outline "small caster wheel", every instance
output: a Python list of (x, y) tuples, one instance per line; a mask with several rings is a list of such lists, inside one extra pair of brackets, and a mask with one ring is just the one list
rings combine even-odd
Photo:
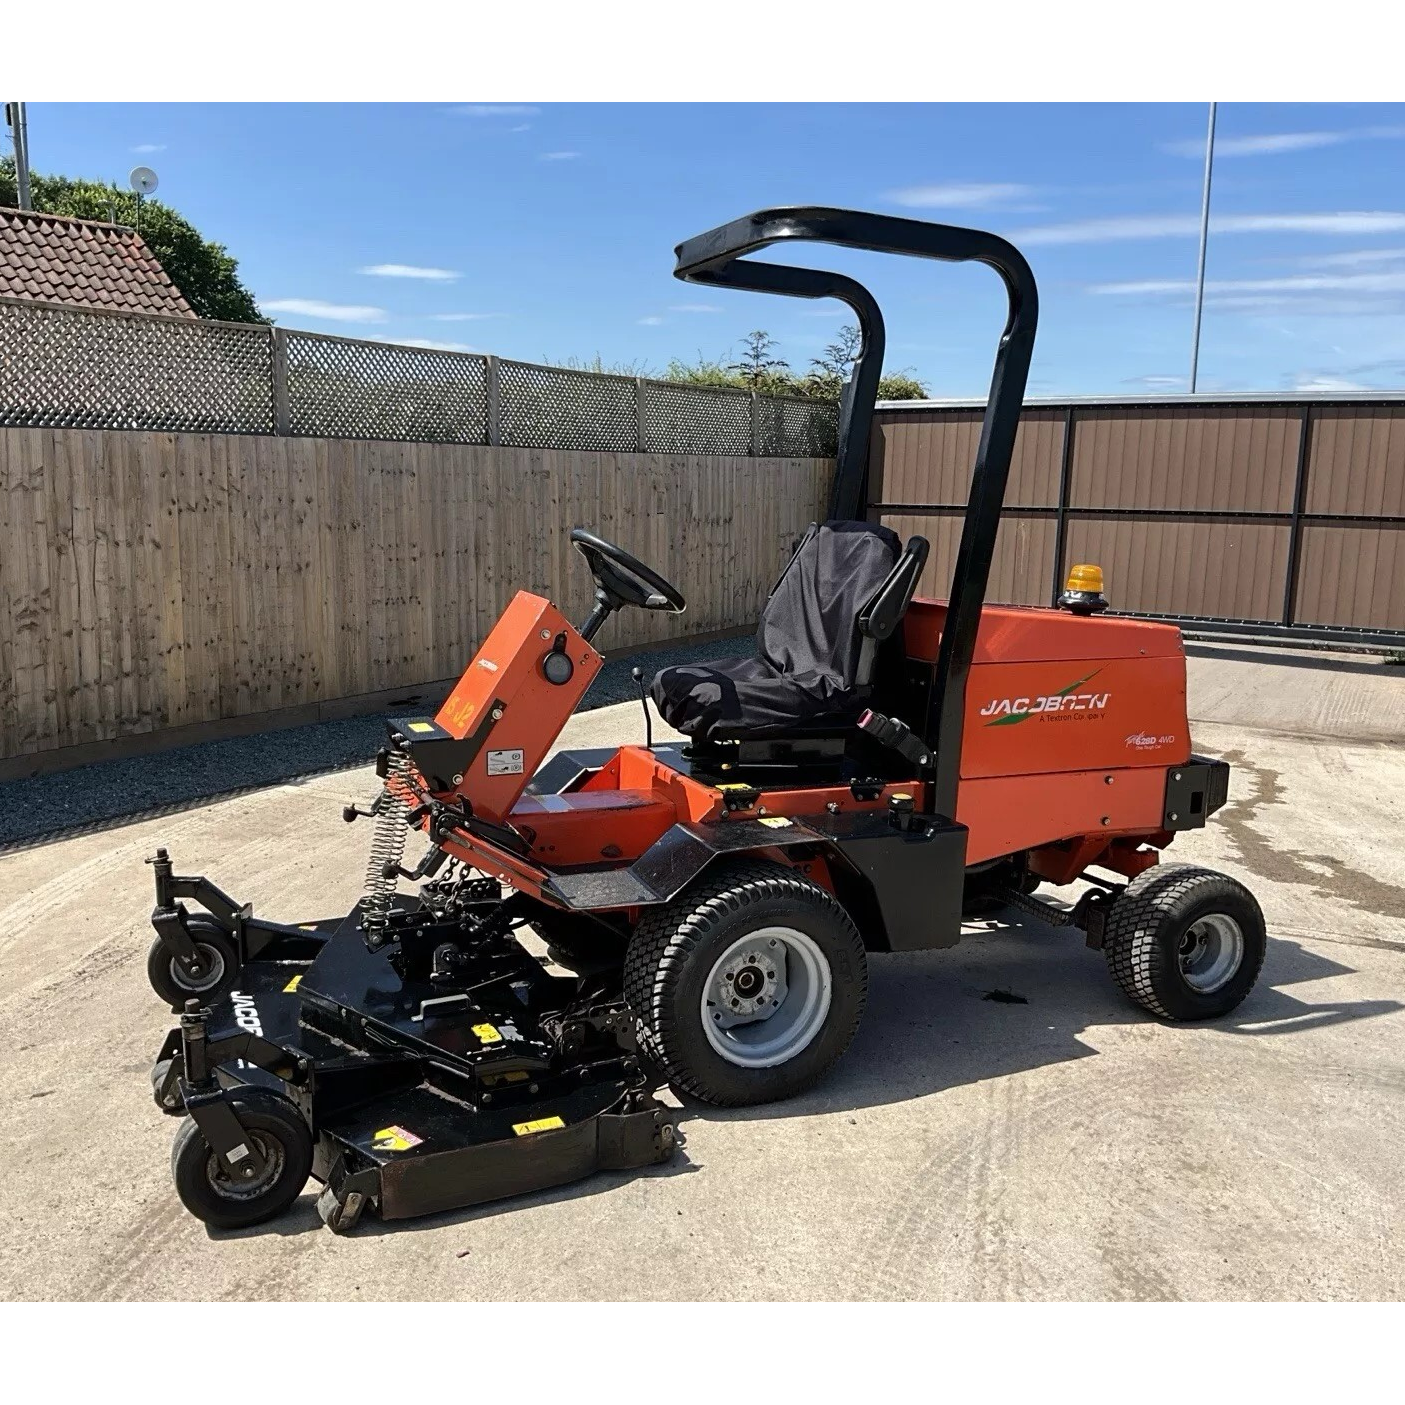
[(238, 975), (239, 967), (235, 945), (226, 933), (214, 923), (195, 918), (189, 924), (202, 967), (200, 977), (193, 977), (184, 970), (161, 939), (155, 939), (148, 954), (147, 969), (148, 979), (155, 993), (177, 1012), (183, 1010), (188, 999), (199, 998), (205, 1003), (211, 1003), (228, 993)]
[(170, 1073), (174, 1064), (174, 1059), (168, 1058), (156, 1063), (150, 1072), (153, 1095), (157, 1106), (164, 1114), (175, 1116), (185, 1116), (186, 1112), (178, 1087), (173, 1081), (167, 1086)]
[(340, 1200), (331, 1187), (326, 1186), (317, 1200), (317, 1210), (324, 1224), (335, 1234), (349, 1233), (358, 1223), (365, 1205), (365, 1197), (357, 1192), (350, 1192), (344, 1201)]
[(206, 1142), (193, 1118), (185, 1121), (179, 1129), (172, 1152), (172, 1171), (177, 1193), (188, 1210), (211, 1227), (222, 1229), (244, 1228), (272, 1219), (290, 1207), (304, 1188), (312, 1168), (313, 1144), (310, 1130), (299, 1112), (285, 1099), (267, 1090), (250, 1088), (234, 1093), (229, 1102), (265, 1162), (264, 1170), (252, 1180), (240, 1180)]

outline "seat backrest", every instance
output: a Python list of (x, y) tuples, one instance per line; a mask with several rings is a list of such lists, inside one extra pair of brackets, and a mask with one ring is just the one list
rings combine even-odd
[(827, 678), (832, 689), (849, 690), (867, 681), (859, 676), (864, 642), (858, 628), (858, 616), (891, 572), (902, 548), (896, 533), (881, 525), (847, 521), (833, 521), (810, 528), (766, 603), (757, 632), (757, 651), (779, 671), (794, 678)]

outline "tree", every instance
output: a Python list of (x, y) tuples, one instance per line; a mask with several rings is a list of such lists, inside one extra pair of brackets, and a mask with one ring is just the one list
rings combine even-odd
[[(254, 297), (238, 278), (236, 260), (218, 243), (204, 239), (197, 229), (171, 207), (155, 199), (144, 199), (140, 207), (140, 231), (143, 239), (198, 317), (240, 322), (267, 322), (258, 312)], [(32, 204), (36, 210), (56, 215), (136, 226), (138, 221), (136, 194), (105, 183), (31, 173)], [(13, 157), (0, 158), (0, 206), (17, 206), (18, 198)]]
[(792, 381), (787, 360), (769, 355), (778, 343), (765, 330), (754, 330), (742, 338), (744, 348), (741, 360), (727, 368), (738, 374), (746, 388), (754, 390), (769, 390), (775, 382), (787, 383)]
[(815, 393), (823, 394), (825, 398), (838, 398), (844, 382), (848, 379), (862, 346), (862, 337), (857, 324), (844, 324), (835, 341), (825, 346), (822, 355), (811, 360), (811, 381)]

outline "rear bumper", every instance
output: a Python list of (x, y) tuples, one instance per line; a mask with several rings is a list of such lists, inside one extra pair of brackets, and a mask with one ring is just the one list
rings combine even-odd
[(1208, 817), (1227, 802), (1230, 766), (1224, 761), (1193, 754), (1186, 764), (1167, 768), (1163, 821), (1164, 828), (1170, 832), (1204, 827)]

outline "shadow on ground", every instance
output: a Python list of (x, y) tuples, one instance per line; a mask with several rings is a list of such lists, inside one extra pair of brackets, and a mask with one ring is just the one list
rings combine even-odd
[[(677, 1116), (681, 1149), (668, 1164), (626, 1172), (605, 1172), (549, 1190), (411, 1220), (383, 1222), (369, 1214), (354, 1232), (359, 1236), (430, 1230), (584, 1196), (607, 1194), (631, 1182), (690, 1174), (705, 1169), (689, 1159), (686, 1148), (689, 1123), (769, 1121), (857, 1112), (1075, 1060), (1100, 1057), (1080, 1036), (1091, 1027), (1140, 1025), (1165, 1029), (1164, 1023), (1130, 1005), (1112, 983), (1100, 954), (1083, 948), (1079, 940), (1011, 913), (986, 923), (974, 924), (957, 949), (878, 957), (871, 962), (869, 1005), (853, 1048), (816, 1090), (788, 1102), (744, 1109), (718, 1109), (686, 1098)], [(1272, 938), (1260, 985), (1229, 1019), (1206, 1026), (1222, 1039), (1288, 1037), (1303, 1030), (1375, 1017), (1402, 1009), (1397, 1000), (1339, 1002), (1302, 1000), (1281, 988), (1353, 973), (1353, 968), (1310, 951), (1291, 939)], [(234, 1234), (209, 1231), (216, 1238), (299, 1234), (322, 1227), (311, 1192), (278, 1221)], [(1014, 1002), (989, 998), (993, 991), (1023, 998)]]

